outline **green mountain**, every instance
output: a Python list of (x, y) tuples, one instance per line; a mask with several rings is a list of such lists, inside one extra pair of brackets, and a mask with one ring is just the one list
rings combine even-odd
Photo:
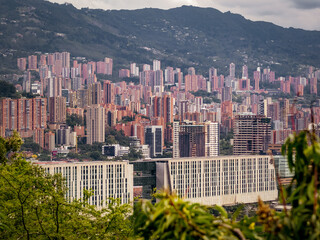
[(83, 9), (79, 10), (69, 4), (61, 5), (41, 0), (0, 0), (0, 73), (7, 73), (15, 69), (17, 57), (24, 57), (35, 52), (42, 52), (69, 51), (74, 56), (82, 56), (92, 60), (102, 60), (105, 56), (114, 58), (115, 68), (129, 67), (129, 62), (146, 63), (151, 63), (153, 59), (162, 60), (162, 66), (180, 67), (184, 69), (191, 66), (195, 67), (198, 73), (206, 74), (209, 67), (216, 67), (223, 74), (227, 74), (228, 66), (232, 61), (236, 64), (239, 75), (241, 66), (246, 63), (251, 71), (259, 65), (263, 67), (270, 67), (282, 75), (289, 74), (297, 74), (303, 72), (307, 65), (320, 67), (320, 32), (289, 28), (285, 28), (266, 22), (253, 22), (237, 14), (233, 14), (229, 12), (223, 13), (215, 9), (186, 6), (167, 10), (153, 9), (127, 10), (101, 10)]

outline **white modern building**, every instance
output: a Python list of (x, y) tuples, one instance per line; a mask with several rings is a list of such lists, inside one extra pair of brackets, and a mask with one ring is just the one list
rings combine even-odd
[(218, 156), (219, 154), (219, 123), (217, 122), (206, 122), (204, 123), (205, 127), (205, 150), (206, 156)]
[(265, 155), (251, 155), (249, 156), (232, 156), (210, 157), (184, 158), (177, 158), (160, 160), (156, 162), (156, 176), (157, 174), (156, 185), (156, 189), (168, 189), (172, 192), (176, 192), (180, 196), (191, 202), (194, 202), (206, 205), (232, 205), (242, 203), (252, 203), (257, 202), (259, 196), (264, 201), (273, 201), (277, 199), (278, 193), (276, 186), (275, 172), (274, 167), (270, 160), (270, 157)]
[(102, 148), (102, 154), (110, 157), (123, 156), (126, 154), (128, 154), (130, 150), (129, 147), (124, 146), (120, 146), (120, 144), (113, 144), (111, 145), (103, 145)]
[(71, 200), (80, 199), (83, 197), (84, 189), (93, 190), (93, 195), (89, 199), (89, 204), (99, 207), (105, 207), (109, 198), (119, 198), (122, 204), (133, 202), (133, 166), (127, 161), (112, 161), (104, 162), (100, 161), (90, 162), (62, 162), (34, 162), (43, 168), (44, 168), (47, 173), (52, 174), (60, 173), (66, 181), (67, 192), (66, 197)]

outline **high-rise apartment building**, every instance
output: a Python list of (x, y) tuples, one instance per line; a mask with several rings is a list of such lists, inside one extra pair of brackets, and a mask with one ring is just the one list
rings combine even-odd
[(18, 58), (17, 61), (17, 65), (19, 70), (24, 71), (26, 70), (27, 62), (26, 58)]
[(31, 72), (29, 71), (25, 71), (23, 77), (23, 91), (27, 92), (28, 94), (31, 90)]
[(234, 129), (234, 142), (233, 151), (234, 155), (245, 155), (266, 153), (270, 139), (271, 119), (262, 115), (242, 114), (235, 116), (233, 131)]
[(103, 100), (103, 101), (105, 104), (109, 104), (114, 103), (115, 98), (114, 89), (114, 84), (109, 81), (104, 81), (103, 88), (104, 95)]
[(244, 65), (242, 68), (242, 78), (247, 79), (248, 77), (248, 69), (247, 65)]
[(318, 92), (317, 89), (317, 78), (314, 77), (310, 79), (310, 94), (315, 94), (316, 96)]
[(219, 123), (217, 122), (204, 122), (205, 132), (205, 156), (218, 156), (219, 154), (219, 140), (220, 136), (219, 131)]
[(182, 157), (189, 157), (212, 156), (219, 156), (219, 124), (216, 122), (208, 122), (197, 124), (191, 121), (186, 121), (180, 124), (176, 120), (173, 124), (173, 158)]
[(168, 84), (174, 84), (174, 71), (172, 67), (167, 67), (165, 70), (165, 83)]
[(120, 69), (119, 72), (119, 78), (129, 78), (130, 76), (130, 70), (128, 69)]
[(153, 71), (156, 71), (161, 70), (161, 61), (157, 60), (153, 60)]
[(89, 102), (89, 98), (88, 89), (78, 89), (76, 92), (76, 102), (78, 107), (83, 108), (87, 107)]
[(65, 68), (70, 68), (70, 53), (68, 52), (63, 52), (61, 53), (62, 63), (62, 67)]
[(108, 75), (112, 75), (113, 65), (113, 59), (109, 58), (105, 58), (104, 61), (107, 65), (106, 66), (106, 70), (107, 68), (106, 73)]
[(49, 122), (53, 124), (62, 124), (66, 122), (66, 98), (64, 97), (59, 96), (57, 97), (49, 97)]
[(229, 75), (233, 80), (235, 77), (235, 64), (233, 63), (232, 62), (229, 66)]
[(47, 96), (50, 97), (55, 97), (62, 96), (62, 78), (60, 77), (51, 77), (47, 79)]
[(161, 70), (157, 70), (155, 71), (154, 72), (153, 82), (152, 84), (153, 92), (156, 93), (160, 94), (164, 91), (163, 82), (164, 82), (163, 75), (163, 71)]
[(254, 71), (254, 75), (253, 75), (255, 86), (255, 91), (259, 91), (260, 90), (259, 85), (260, 79), (261, 77), (260, 68), (258, 68), (257, 71)]
[(105, 140), (105, 109), (102, 107), (98, 105), (93, 105), (86, 108), (87, 111), (86, 116), (87, 139), (87, 144), (91, 144), (95, 142), (104, 142)]
[(187, 72), (189, 76), (190, 75), (196, 75), (195, 70), (195, 68), (193, 67), (189, 67)]
[(130, 75), (133, 77), (138, 77), (139, 75), (139, 68), (136, 63), (131, 63), (130, 66)]
[(149, 145), (150, 149), (150, 157), (155, 157), (158, 155), (162, 155), (163, 153), (163, 127), (161, 126), (146, 126), (145, 129), (145, 144)]
[(88, 105), (93, 105), (100, 104), (102, 101), (102, 96), (101, 83), (99, 82), (98, 82), (88, 85)]
[(179, 149), (180, 157), (196, 157), (205, 156), (205, 129), (203, 125), (183, 124), (185, 125), (180, 125), (179, 136)]
[(47, 99), (43, 98), (38, 98), (28, 99), (24, 98), (18, 99), (2, 98), (0, 101), (0, 126), (3, 131), (2, 135), (5, 136), (7, 131), (9, 135), (11, 131), (15, 130), (19, 132), (22, 136), (26, 136), (25, 134), (21, 134), (23, 132), (27, 132), (32, 133), (29, 131), (41, 128), (42, 129), (46, 128), (47, 118)]
[(32, 55), (28, 57), (28, 70), (37, 70), (37, 57), (36, 55)]
[(217, 69), (213, 67), (211, 68), (209, 68), (209, 81), (211, 81), (212, 77), (217, 76), (218, 76), (217, 71)]

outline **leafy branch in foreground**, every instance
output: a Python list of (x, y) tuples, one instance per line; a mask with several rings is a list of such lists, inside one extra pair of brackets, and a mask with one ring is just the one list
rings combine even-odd
[(235, 220), (240, 211), (236, 211), (233, 217), (229, 219), (227, 212), (221, 207), (216, 206), (215, 208), (220, 212), (220, 216), (216, 217), (211, 214), (206, 207), (199, 204), (187, 202), (175, 195), (170, 194), (166, 192), (163, 192), (155, 195), (159, 201), (154, 206), (148, 201), (140, 201), (136, 206), (135, 211), (135, 233), (145, 239), (218, 239), (222, 238), (235, 239), (244, 239), (248, 238), (255, 239), (259, 239), (256, 228), (254, 227), (256, 219), (254, 218), (247, 218), (237, 223)]
[(73, 201), (66, 198), (66, 192), (65, 181), (60, 174), (49, 175), (45, 173), (44, 169), (28, 162), (17, 153), (13, 152), (18, 150), (22, 142), (18, 135), (14, 135), (7, 139), (0, 138), (1, 159), (4, 164), (0, 164), (0, 239), (112, 239), (129, 239), (133, 235), (130, 216), (132, 207), (128, 204), (121, 205), (119, 200), (110, 199), (107, 208), (98, 209), (94, 206), (88, 204), (88, 199), (91, 193), (86, 193), (82, 199)]

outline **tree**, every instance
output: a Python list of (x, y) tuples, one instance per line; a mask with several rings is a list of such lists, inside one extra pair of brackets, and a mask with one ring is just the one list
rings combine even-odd
[(134, 160), (141, 159), (143, 158), (142, 151), (140, 150), (138, 151), (134, 148), (130, 147), (129, 152), (128, 154), (123, 156), (122, 158), (125, 159), (132, 161)]
[(16, 133), (8, 139), (0, 138), (0, 153), (1, 158), (0, 171), (0, 233), (1, 239), (128, 239), (133, 235), (131, 219), (128, 217), (132, 207), (128, 204), (120, 205), (119, 200), (111, 199), (107, 207), (100, 210), (95, 207), (88, 204), (88, 200), (92, 193), (88, 190), (80, 200), (65, 199), (66, 189), (65, 182), (60, 174), (48, 175), (43, 169), (38, 166), (25, 161), (19, 153), (17, 153), (22, 142)]
[(159, 200), (154, 206), (148, 201), (140, 201), (135, 208), (135, 233), (145, 239), (229, 239), (245, 239), (245, 235), (254, 239), (256, 235), (256, 230), (250, 227), (257, 220), (253, 218), (245, 218), (246, 221), (240, 223), (235, 221), (240, 211), (236, 211), (234, 215), (230, 218), (228, 218), (228, 214), (223, 208), (216, 206), (215, 209), (220, 213), (220, 217), (215, 217), (209, 212), (207, 208), (199, 204), (187, 202), (178, 197), (167, 192), (163, 192), (155, 195)]
[(76, 114), (72, 114), (70, 115), (68, 114), (66, 118), (66, 122), (69, 127), (70, 125), (73, 129), (75, 127), (73, 126), (80, 125), (82, 126), (84, 122), (83, 123), (83, 118), (80, 116)]
[[(284, 205), (284, 212), (278, 213), (259, 200), (259, 208), (258, 212), (259, 220), (263, 225), (265, 230), (268, 234), (269, 239), (320, 239), (320, 200), (319, 196), (320, 190), (320, 147), (319, 140), (314, 131), (303, 131), (296, 135), (291, 135), (282, 147), (282, 153), (287, 155), (288, 159), (288, 163), (291, 171), (294, 170), (294, 176), (290, 185), (285, 190), (280, 184), (280, 192), (282, 201)], [(290, 203), (292, 207), (290, 211), (286, 203)]]
[(93, 159), (95, 160), (99, 160), (101, 156), (101, 153), (97, 151), (93, 151), (95, 152), (91, 152), (89, 156)]
[(16, 89), (14, 85), (6, 81), (2, 80), (0, 80), (0, 97), (5, 97), (16, 98), (18, 96), (16, 92)]

